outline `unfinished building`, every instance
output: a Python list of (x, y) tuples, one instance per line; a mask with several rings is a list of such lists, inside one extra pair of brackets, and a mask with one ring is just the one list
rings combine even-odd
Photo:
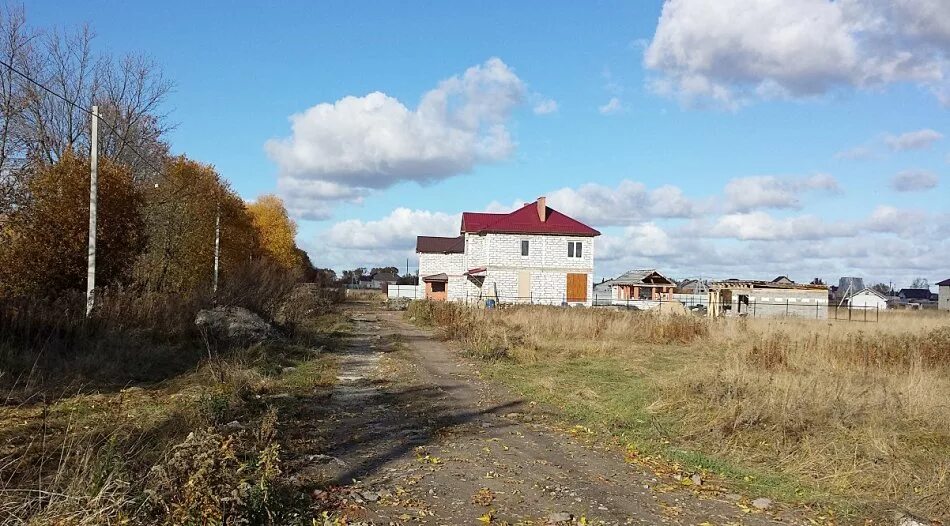
[(730, 279), (711, 283), (710, 287), (708, 312), (710, 316), (733, 316), (766, 317), (791, 316), (819, 319), (828, 319), (828, 297), (827, 286), (820, 285), (772, 282), (767, 281)]

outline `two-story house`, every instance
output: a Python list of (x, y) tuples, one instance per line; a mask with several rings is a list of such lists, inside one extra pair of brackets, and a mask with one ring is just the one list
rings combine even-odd
[(417, 238), (416, 252), (419, 256), (419, 274), (427, 299), (476, 302), (492, 299), (500, 303), (573, 304), (590, 305), (592, 296), (594, 256), (593, 238), (601, 233), (594, 229), (547, 206), (545, 197), (541, 197), (536, 201), (510, 213), (463, 213), (460, 235), (453, 238), (421, 236)]

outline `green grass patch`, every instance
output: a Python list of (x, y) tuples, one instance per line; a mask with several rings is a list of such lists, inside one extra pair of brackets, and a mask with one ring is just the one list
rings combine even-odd
[(650, 406), (659, 399), (659, 389), (651, 379), (653, 372), (677, 370), (679, 359), (670, 355), (657, 353), (643, 358), (634, 366), (629, 361), (611, 357), (574, 359), (562, 361), (555, 359), (523, 364), (507, 361), (485, 362), (484, 367), (490, 378), (510, 386), (529, 399), (553, 406), (565, 421), (601, 431), (616, 438), (642, 455), (659, 456), (685, 472), (701, 472), (718, 476), (731, 487), (752, 497), (765, 496), (785, 502), (818, 504), (834, 508), (840, 514), (849, 515), (855, 511), (848, 503), (786, 475), (743, 465), (740, 461), (707, 454), (698, 449), (688, 447), (679, 440), (680, 428), (675, 417), (668, 413), (651, 411)]

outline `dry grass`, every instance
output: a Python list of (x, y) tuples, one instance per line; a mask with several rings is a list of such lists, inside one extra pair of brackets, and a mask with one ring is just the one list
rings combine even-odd
[(945, 519), (950, 517), (950, 317), (936, 313), (886, 313), (880, 323), (849, 323), (794, 319), (709, 319), (686, 316), (657, 316), (649, 313), (534, 307), (488, 311), (418, 301), (407, 313), (419, 323), (439, 326), (446, 337), (462, 341), (474, 354), (494, 360), (490, 369), (528, 394), (563, 407), (570, 416), (602, 424), (642, 446), (662, 450), (680, 460), (742, 479), (753, 479), (752, 488), (793, 499), (858, 503), (859, 513), (875, 515), (894, 505)]
[[(0, 402), (0, 524), (205, 524), (232, 523), (249, 524), (292, 523), (292, 511), (282, 491), (276, 414), (270, 394), (310, 396), (335, 384), (336, 368), (333, 355), (325, 352), (347, 328), (345, 318), (337, 312), (327, 312), (324, 302), (305, 302), (307, 308), (294, 315), (293, 329), (284, 339), (243, 347), (220, 347), (212, 356), (192, 331), (165, 334), (168, 346), (159, 347), (162, 335), (123, 329), (115, 325), (141, 311), (112, 315), (105, 309), (87, 323), (67, 317), (58, 321), (49, 305), (8, 309), (0, 318), (5, 327), (14, 329), (0, 338), (0, 345), (35, 359), (33, 370), (26, 371), (24, 380), (7, 384)], [(75, 382), (76, 376), (58, 374), (64, 366), (83, 364), (113, 372), (136, 358), (153, 367), (166, 361), (174, 367), (162, 367), (146, 382), (130, 388), (128, 374), (102, 382)], [(193, 325), (194, 310), (188, 310), (168, 329)], [(147, 302), (140, 298), (133, 304), (144, 313)], [(167, 313), (174, 306), (159, 302), (158, 311)], [(115, 350), (125, 336), (126, 350)], [(108, 363), (113, 358), (125, 359), (125, 363)], [(106, 309), (117, 303), (103, 302)]]

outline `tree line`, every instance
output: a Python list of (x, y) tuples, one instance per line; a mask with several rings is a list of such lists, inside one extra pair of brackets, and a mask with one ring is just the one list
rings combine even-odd
[(220, 278), (223, 283), (253, 269), (264, 269), (301, 279), (314, 272), (305, 253), (295, 245), (296, 226), (278, 196), (266, 195), (246, 204), (214, 167), (182, 155), (172, 156), (166, 137), (172, 126), (163, 108), (174, 85), (155, 63), (141, 54), (116, 57), (94, 51), (94, 33), (89, 26), (68, 30), (34, 28), (27, 23), (23, 8), (0, 7), (0, 86), (0, 297), (53, 297), (85, 288), (89, 204), (91, 116), (88, 111), (95, 104), (101, 114), (98, 156), (97, 286), (183, 294), (212, 289), (216, 223), (220, 217)]

